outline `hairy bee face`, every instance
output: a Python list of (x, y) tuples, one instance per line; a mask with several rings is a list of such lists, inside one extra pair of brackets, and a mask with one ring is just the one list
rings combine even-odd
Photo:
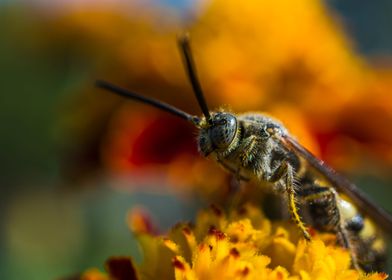
[(216, 150), (220, 151), (224, 150), (228, 148), (235, 138), (238, 129), (237, 120), (235, 116), (229, 113), (218, 112), (212, 116), (211, 123), (206, 128), (202, 128), (200, 132), (199, 139), (199, 149), (201, 153), (205, 156)]

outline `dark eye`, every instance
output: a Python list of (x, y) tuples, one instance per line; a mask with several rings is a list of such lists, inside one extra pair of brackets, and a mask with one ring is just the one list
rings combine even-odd
[(219, 121), (219, 125), (226, 125), (227, 124), (227, 120), (225, 119), (223, 119)]
[(236, 119), (233, 115), (226, 113), (222, 113), (218, 115), (217, 114), (214, 120), (214, 124), (209, 131), (209, 136), (213, 145), (217, 148), (224, 149), (228, 147), (235, 137), (237, 130), (237, 123)]

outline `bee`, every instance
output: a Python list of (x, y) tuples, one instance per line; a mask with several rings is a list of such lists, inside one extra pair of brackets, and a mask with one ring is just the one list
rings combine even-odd
[(384, 210), (375, 204), (361, 191), (353, 184), (338, 174), (330, 167), (321, 160), (317, 158), (295, 140), (281, 122), (265, 114), (255, 113), (234, 114), (223, 110), (213, 111), (209, 110), (199, 81), (190, 46), (189, 37), (183, 34), (178, 41), (186, 71), (202, 113), (201, 117), (191, 115), (177, 108), (163, 102), (137, 94), (101, 80), (96, 81), (97, 86), (124, 97), (133, 99), (150, 105), (186, 120), (198, 129), (198, 150), (202, 156), (212, 158), (224, 168), (241, 180), (254, 180), (271, 185), (272, 189), (286, 198), (287, 206), (293, 220), (306, 240), (311, 241), (312, 237), (304, 222), (321, 231), (335, 233), (339, 244), (350, 252), (353, 267), (367, 271), (381, 270), (386, 260), (386, 246), (379, 232), (378, 227), (392, 234), (392, 217)]

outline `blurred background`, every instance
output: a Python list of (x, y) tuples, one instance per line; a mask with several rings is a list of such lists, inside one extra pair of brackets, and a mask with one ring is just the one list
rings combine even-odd
[(90, 267), (101, 267), (108, 256), (116, 255), (132, 255), (140, 259), (138, 247), (127, 227), (126, 216), (129, 209), (136, 208), (149, 216), (156, 232), (163, 232), (178, 221), (192, 219), (200, 205), (224, 202), (229, 190), (229, 178), (219, 167), (197, 155), (194, 129), (183, 121), (149, 107), (119, 98), (94, 87), (94, 80), (101, 78), (167, 102), (193, 114), (200, 113), (186, 78), (176, 44), (176, 35), (185, 30), (190, 31), (196, 64), (211, 108), (226, 105), (235, 112), (263, 110), (282, 120), (301, 143), (359, 185), (379, 204), (391, 211), (392, 179), (392, 36), (392, 5), (388, 0), (366, 2), (306, 0), (299, 3), (288, 0), (269, 1), (251, 0), (242, 3), (232, 0), (74, 0), (70, 1), (28, 0), (0, 0), (0, 121), (1, 125), (0, 200), (0, 279), (55, 279), (76, 274)]

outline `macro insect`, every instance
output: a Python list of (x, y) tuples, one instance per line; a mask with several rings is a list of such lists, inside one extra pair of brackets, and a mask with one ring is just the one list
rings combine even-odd
[(191, 115), (166, 103), (123, 89), (105, 81), (97, 81), (97, 86), (113, 93), (145, 103), (175, 115), (192, 123), (198, 130), (198, 148), (201, 155), (212, 158), (240, 180), (253, 180), (270, 183), (274, 191), (282, 195), (286, 198), (288, 209), (294, 222), (306, 240), (311, 241), (312, 237), (304, 223), (310, 224), (313, 228), (326, 232), (332, 232), (336, 234), (338, 243), (349, 250), (353, 267), (367, 272), (372, 271), (382, 270), (386, 259), (386, 248), (385, 243), (378, 228), (382, 228), (385, 232), (392, 233), (392, 217), (384, 210), (369, 200), (367, 196), (353, 184), (338, 174), (322, 161), (314, 156), (294, 139), (280, 122), (265, 114), (255, 113), (234, 114), (226, 111), (210, 111), (207, 106), (194, 64), (188, 36), (184, 35), (179, 38), (179, 45), (184, 61), (186, 71), (199, 105), (203, 114), (201, 117)]

